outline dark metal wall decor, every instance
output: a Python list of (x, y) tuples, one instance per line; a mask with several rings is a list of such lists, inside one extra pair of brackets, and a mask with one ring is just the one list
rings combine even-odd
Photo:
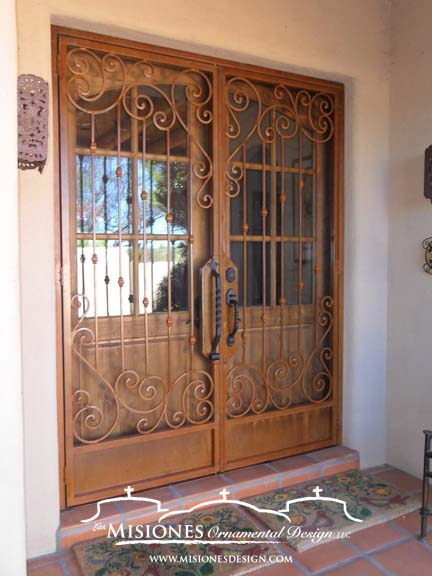
[(24, 170), (38, 168), (41, 173), (46, 163), (47, 153), (48, 121), (48, 84), (43, 78), (30, 74), (23, 74), (18, 77), (17, 93), (18, 101), (18, 167)]
[(425, 150), (425, 159), (424, 182), (424, 197), (432, 201), (432, 144)]
[(430, 237), (423, 240), (422, 245), (425, 250), (425, 262), (423, 266), (424, 271), (430, 274), (432, 274), (432, 237)]
[[(424, 197), (432, 201), (432, 145), (430, 145), (425, 151), (424, 185)], [(423, 240), (422, 245), (425, 251), (425, 263), (423, 264), (423, 268), (425, 272), (432, 274), (432, 236)]]

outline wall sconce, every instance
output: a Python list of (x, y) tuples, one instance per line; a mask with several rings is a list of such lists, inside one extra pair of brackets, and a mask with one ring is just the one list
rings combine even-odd
[(17, 87), (18, 109), (18, 167), (23, 170), (38, 168), (41, 174), (45, 165), (47, 157), (48, 133), (48, 84), (43, 78), (30, 74), (21, 74), (18, 78)]
[[(425, 151), (425, 159), (424, 182), (424, 197), (432, 201), (432, 144)], [(432, 274), (432, 236), (423, 240), (422, 245), (425, 251), (425, 263), (423, 264), (423, 268), (425, 272)]]

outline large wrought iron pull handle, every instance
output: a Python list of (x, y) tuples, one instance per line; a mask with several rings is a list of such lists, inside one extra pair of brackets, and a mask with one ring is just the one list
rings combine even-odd
[(238, 330), (240, 321), (240, 316), (238, 300), (235, 292), (231, 287), (226, 294), (226, 300), (227, 304), (230, 308), (234, 307), (234, 322), (233, 327), (231, 331), (227, 337), (227, 345), (231, 347), (235, 342), (235, 336)]
[(212, 275), (215, 280), (215, 334), (213, 338), (211, 346), (210, 359), (213, 361), (220, 359), (220, 353), (218, 349), (220, 341), (222, 329), (222, 295), (221, 278), (219, 273), (217, 270), (217, 262), (212, 258), (208, 265), (209, 265)]

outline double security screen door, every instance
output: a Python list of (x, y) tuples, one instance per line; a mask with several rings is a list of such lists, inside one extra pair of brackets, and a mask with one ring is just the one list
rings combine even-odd
[(79, 504), (119, 494), (128, 483), (138, 490), (253, 464), (335, 444), (340, 441), (343, 86), (339, 84), (86, 33), (56, 29), (55, 38), (58, 90), (61, 221), (64, 436), (66, 505)]

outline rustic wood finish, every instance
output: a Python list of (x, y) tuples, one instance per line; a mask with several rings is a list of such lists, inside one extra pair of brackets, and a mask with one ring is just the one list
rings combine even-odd
[[(336, 83), (84, 32), (53, 27), (53, 51), (55, 106), (58, 153), (56, 207), (58, 228), (57, 263), (60, 281), (57, 289), (59, 424), (62, 506), (80, 504), (121, 493), (126, 484), (143, 489), (337, 444), (341, 439), (343, 208), (343, 86)], [(217, 319), (221, 313), (221, 341), (215, 340)], [(218, 354), (209, 357), (216, 341)], [(215, 290), (220, 281), (220, 304)], [(237, 328), (235, 303), (240, 321)]]

